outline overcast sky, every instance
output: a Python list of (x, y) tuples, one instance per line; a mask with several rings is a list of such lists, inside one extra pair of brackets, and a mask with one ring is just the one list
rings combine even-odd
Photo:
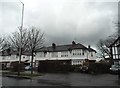
[[(94, 48), (96, 43), (99, 39), (104, 38), (110, 35), (115, 31), (115, 27), (114, 23), (117, 21), (118, 13), (118, 2), (113, 2), (113, 0), (108, 1), (108, 0), (106, 2), (103, 0), (102, 1), (96, 0), (48, 0), (20, 0), (25, 4), (24, 17), (24, 28), (32, 26), (40, 27), (41, 31), (45, 33), (45, 44), (48, 45), (52, 45), (50, 44), (54, 42), (58, 45), (63, 44), (68, 44), (72, 42), (73, 40), (80, 43), (87, 45), (91, 44)], [(10, 34), (15, 31), (18, 30), (18, 26), (20, 26), (21, 20), (21, 10), (22, 6), (19, 0), (0, 0), (0, 20), (1, 18), (0, 22), (0, 35), (5, 35)]]

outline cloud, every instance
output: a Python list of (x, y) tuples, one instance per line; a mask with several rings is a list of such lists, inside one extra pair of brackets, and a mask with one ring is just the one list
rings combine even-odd
[(0, 23), (0, 31), (2, 31), (0, 34), (4, 34), (13, 32), (19, 25), (20, 27), (21, 15), (21, 11), (20, 13), (21, 8), (17, 5), (21, 5), (17, 2), (0, 2), (0, 14), (1, 12), (0, 16), (1, 20)]
[[(74, 40), (77, 42), (79, 42), (87, 45), (88, 44), (95, 46), (95, 44), (100, 38), (104, 38), (109, 35), (113, 33), (115, 29), (114, 28), (114, 23), (112, 22), (116, 21), (117, 17), (118, 2), (100, 2), (84, 0), (87, 2), (84, 2), (80, 0), (29, 0), (21, 0), (23, 1), (25, 5), (24, 20), (24, 27), (36, 26), (41, 28), (42, 31), (44, 31), (46, 40), (45, 44), (48, 45), (49, 45), (54, 42), (58, 44), (65, 44), (70, 43)], [(16, 28), (20, 25), (21, 19), (20, 21), (21, 13), (21, 7), (20, 3), (16, 2), (5, 2), (0, 4), (2, 4), (2, 7), (0, 8), (5, 15), (4, 14), (0, 15), (0, 18), (1, 16), (3, 20), (1, 21), (5, 24), (0, 25), (0, 30), (2, 30), (4, 29), (3, 33), (9, 33), (13, 32), (13, 31), (18, 29)], [(4, 3), (4, 7), (3, 5)], [(9, 32), (8, 31), (9, 28)]]

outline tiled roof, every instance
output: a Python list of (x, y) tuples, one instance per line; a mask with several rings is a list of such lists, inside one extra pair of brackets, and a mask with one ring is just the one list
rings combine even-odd
[(96, 52), (94, 49), (85, 47), (84, 45), (77, 43), (79, 44), (72, 44), (64, 45), (60, 45), (53, 47), (54, 46), (44, 47), (36, 51), (41, 52), (45, 52), (43, 51), (54, 52), (52, 51), (56, 52), (61, 51), (66, 51), (74, 49), (80, 49), (92, 51)]
[[(89, 47), (90, 48), (88, 48), (83, 45), (79, 43), (77, 44), (71, 44), (63, 45), (59, 45), (55, 46), (57, 45), (47, 47), (43, 47), (35, 51), (38, 52), (46, 52), (44, 51), (51, 52), (56, 52), (65, 51), (69, 51), (75, 49), (80, 49), (87, 50), (91, 52), (94, 51), (92, 52), (97, 52), (95, 50)], [(15, 50), (10, 50), (9, 53), (7, 49), (1, 52), (0, 53), (1, 56), (4, 56), (15, 55), (19, 54), (19, 51)], [(22, 52), (22, 56), (23, 55), (31, 56), (31, 53), (27, 51), (28, 52)]]
[(89, 48), (87, 49), (91, 52), (92, 51), (96, 52), (97, 51), (91, 48)]
[[(2, 56), (6, 56), (15, 55), (19, 55), (19, 51), (15, 50), (10, 50), (9, 53), (7, 49), (0, 52), (1, 57)], [(22, 52), (22, 56), (23, 55), (31, 56), (32, 54), (29, 52)]]

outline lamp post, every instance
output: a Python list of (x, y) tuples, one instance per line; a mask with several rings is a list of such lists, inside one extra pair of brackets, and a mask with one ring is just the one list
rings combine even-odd
[(24, 10), (24, 3), (19, 0), (21, 2), (22, 6), (22, 11), (21, 16), (22, 14), (21, 19), (21, 25), (19, 29), (20, 33), (20, 40), (19, 53), (19, 60), (18, 71), (18, 75), (20, 75), (20, 71), (21, 61), (22, 49), (22, 35), (23, 23)]

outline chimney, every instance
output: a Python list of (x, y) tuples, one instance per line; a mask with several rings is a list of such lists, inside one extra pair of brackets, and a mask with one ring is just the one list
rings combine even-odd
[(89, 46), (88, 44), (88, 48), (91, 48), (90, 44)]
[(72, 44), (75, 45), (76, 44), (75, 41), (72, 41)]
[(52, 47), (54, 51), (56, 48), (56, 44), (54, 43), (52, 43)]

